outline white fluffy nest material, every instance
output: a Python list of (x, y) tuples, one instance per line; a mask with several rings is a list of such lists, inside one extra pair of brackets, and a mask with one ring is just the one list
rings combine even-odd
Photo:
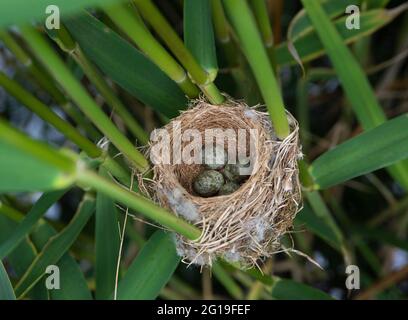
[(255, 143), (258, 168), (238, 190), (229, 195), (205, 198), (194, 195), (192, 188), (192, 181), (203, 169), (203, 165), (166, 165), (158, 164), (153, 166), (153, 181), (143, 180), (144, 189), (153, 200), (201, 229), (203, 234), (198, 240), (192, 241), (179, 235), (175, 236), (177, 250), (184, 262), (210, 266), (216, 258), (221, 257), (231, 262), (238, 262), (243, 267), (253, 267), (258, 259), (268, 257), (282, 249), (280, 241), (283, 235), (290, 232), (295, 217), (301, 206), (301, 192), (297, 162), (301, 154), (298, 137), (298, 122), (288, 113), (291, 134), (282, 141), (276, 138), (268, 114), (239, 102), (229, 101), (221, 106), (215, 106), (200, 100), (194, 102), (191, 107), (164, 127), (171, 133), (173, 129), (173, 121), (180, 121), (182, 132), (187, 129), (198, 129), (202, 134), (204, 142), (204, 130), (208, 128), (258, 129), (259, 138)]

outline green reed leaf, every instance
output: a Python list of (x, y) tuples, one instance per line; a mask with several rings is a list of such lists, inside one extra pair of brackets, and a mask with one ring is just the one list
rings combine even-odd
[(10, 280), (1, 260), (0, 261), (0, 300), (14, 300), (16, 299)]
[(95, 206), (95, 200), (86, 195), (78, 208), (77, 212), (67, 227), (58, 234), (52, 237), (42, 249), (41, 253), (35, 259), (27, 271), (16, 286), (15, 291), (17, 296), (22, 297), (29, 291), (31, 287), (39, 281), (46, 271), (47, 266), (57, 263), (74, 242), (94, 212)]
[[(116, 268), (119, 250), (120, 237), (119, 233), (118, 222), (119, 222), (115, 202), (109, 197), (101, 193), (97, 193), (96, 201), (95, 230), (95, 256), (96, 260), (95, 263), (96, 299), (106, 299), (110, 297), (115, 287), (115, 282)], [(101, 168), (99, 171), (100, 175), (111, 180), (110, 176), (105, 169)]]
[(178, 110), (184, 110), (188, 101), (179, 87), (152, 62), (143, 54), (97, 19), (89, 14), (82, 14), (65, 21), (66, 25), (85, 53), (103, 72), (119, 85), (144, 103), (170, 118), (178, 115)]
[[(51, 5), (58, 6), (61, 16), (71, 15), (82, 8), (96, 6), (107, 5), (123, 1), (121, 0), (89, 0), (85, 1), (81, 0), (54, 0), (50, 2), (49, 0), (2, 0), (0, 3), (0, 27), (13, 24), (18, 24), (30, 22), (34, 20), (43, 21), (52, 14), (46, 12), (47, 7)], [(55, 12), (53, 8), (52, 12)]]
[(353, 178), (388, 166), (400, 160), (408, 158), (408, 114), (406, 114), (390, 120), (375, 128), (367, 131), (337, 146), (333, 149), (325, 153), (315, 160), (310, 167), (310, 173), (314, 178), (318, 188), (326, 188)]
[(274, 284), (272, 288), (272, 297), (276, 299), (283, 300), (333, 300), (333, 297), (322, 291), (318, 289), (292, 280), (284, 279), (277, 279)]
[(118, 289), (118, 300), (129, 300), (134, 299), (139, 300), (144, 299), (148, 300), (156, 298), (160, 291), (169, 280), (179, 263), (180, 258), (177, 254), (174, 242), (172, 238), (173, 234), (161, 231), (156, 231), (153, 235), (147, 242), (129, 268), (124, 278), (120, 281)]
[(210, 76), (210, 80), (214, 80), (217, 74), (218, 68), (215, 46), (214, 35), (211, 13), (210, 0), (186, 0), (184, 3), (184, 41), (186, 46), (192, 53), (199, 63)]
[[(341, 43), (348, 44), (354, 42), (371, 34), (385, 26), (392, 21), (397, 15), (393, 11), (382, 9), (378, 9), (360, 13), (360, 29), (348, 29), (345, 24), (346, 17), (341, 17), (333, 22), (334, 26), (341, 37)], [(313, 60), (328, 53), (327, 50), (320, 40), (315, 28), (311, 28), (307, 25), (304, 29), (293, 32), (293, 33), (298, 35), (292, 37), (292, 41), (301, 61), (306, 62)], [(283, 42), (275, 48), (276, 61), (278, 65), (284, 65), (297, 63), (290, 52), (287, 42)]]
[(62, 153), (55, 151), (50, 147), (40, 142), (32, 140), (0, 119), (0, 192), (33, 191), (60, 189), (67, 187), (73, 182), (76, 170), (76, 165), (74, 159)]
[(53, 204), (59, 200), (67, 190), (59, 190), (43, 194), (41, 198), (35, 203), (31, 209), (24, 218), (18, 225), (11, 236), (5, 242), (0, 245), (0, 259), (4, 258), (14, 249), (18, 246), (21, 242), (30, 232), (33, 227)]

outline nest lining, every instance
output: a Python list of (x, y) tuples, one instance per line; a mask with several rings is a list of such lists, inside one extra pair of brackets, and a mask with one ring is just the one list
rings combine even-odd
[[(175, 236), (177, 251), (184, 262), (210, 266), (215, 259), (221, 257), (231, 262), (238, 262), (245, 267), (252, 267), (260, 257), (268, 257), (281, 250), (280, 238), (292, 228), (294, 218), (301, 205), (301, 190), (298, 175), (297, 159), (301, 156), (298, 138), (298, 123), (288, 112), (288, 118), (291, 129), (290, 135), (280, 142), (276, 137), (268, 114), (239, 102), (229, 101), (221, 106), (215, 106), (198, 99), (191, 107), (164, 127), (173, 137), (174, 121), (180, 123), (181, 132), (188, 129), (198, 129), (204, 138), (204, 130), (210, 128), (258, 130), (258, 138), (254, 143), (256, 158), (254, 172), (237, 191), (227, 195), (205, 198), (195, 195), (192, 186), (193, 179), (204, 169), (204, 165), (192, 164), (153, 164), (153, 180), (140, 181), (143, 189), (157, 203), (192, 223), (202, 230), (202, 235), (198, 240), (192, 241), (179, 235)], [(247, 150), (251, 147), (247, 139)], [(174, 142), (171, 138), (170, 145)], [(184, 147), (186, 142), (181, 142)]]

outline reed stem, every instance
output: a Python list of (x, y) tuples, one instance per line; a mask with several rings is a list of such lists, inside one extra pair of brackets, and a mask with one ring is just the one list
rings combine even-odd
[(274, 52), (274, 42), (272, 29), (269, 18), (267, 5), (265, 0), (251, 0), (250, 2), (260, 33), (262, 37), (263, 42), (268, 54), (269, 58), (274, 69), (276, 68)]
[(0, 71), (0, 85), (10, 94), (45, 121), (53, 126), (70, 140), (76, 144), (92, 158), (100, 156), (103, 152), (84, 136), (83, 136), (73, 127), (67, 122), (58, 116), (39, 100), (13, 80), (7, 77), (4, 73)]
[(197, 228), (164, 209), (155, 205), (154, 203), (139, 195), (110, 182), (94, 173), (86, 170), (78, 173), (78, 181), (81, 185), (92, 188), (112, 198), (145, 216), (192, 240), (198, 239), (201, 235), (201, 231)]
[(21, 30), (25, 40), (36, 53), (43, 63), (65, 91), (69, 94), (72, 99), (99, 129), (132, 163), (138, 170), (144, 171), (148, 166), (148, 162), (144, 157), (120, 131), (115, 126), (104, 112), (100, 108), (72, 74), (59, 57), (41, 35), (32, 27), (28, 26), (23, 26)]
[(122, 103), (113, 90), (106, 82), (103, 76), (95, 67), (86, 57), (83, 53), (81, 49), (77, 48), (73, 53), (73, 56), (77, 62), (82, 68), (87, 76), (92, 82), (103, 96), (105, 100), (121, 118), (126, 125), (130, 131), (138, 140), (141, 145), (147, 144), (149, 140), (149, 136), (140, 124), (135, 120), (133, 116)]
[(105, 9), (105, 12), (114, 23), (127, 35), (157, 66), (179, 85), (182, 90), (191, 98), (196, 98), (199, 92), (194, 84), (192, 83), (184, 70), (150, 33), (139, 19), (129, 10), (127, 6), (121, 5), (117, 5)]
[(263, 45), (261, 38), (257, 29), (255, 20), (245, 0), (224, 0), (224, 6), (229, 17), (238, 36), (244, 52), (253, 71), (269, 113), (277, 135), (279, 139), (284, 139), (290, 132), (289, 126), (281, 93), (266, 51)]
[(191, 53), (186, 47), (184, 43), (162, 14), (153, 3), (151, 0), (133, 0), (142, 16), (153, 28), (188, 72), (193, 80), (201, 89), (213, 105), (214, 104), (219, 104), (223, 102), (224, 98), (220, 93), (217, 87), (212, 82), (211, 76), (203, 69)]
[(71, 119), (87, 132), (87, 133), (92, 139), (96, 140), (100, 138), (100, 134), (74, 106), (69, 102), (55, 85), (52, 78), (49, 74), (30, 57), (13, 37), (6, 31), (0, 29), (0, 39), (14, 55), (17, 60), (24, 66), (26, 67), (29, 73), (37, 82), (42, 89), (46, 91)]
[(134, 136), (138, 139), (141, 144), (147, 144), (149, 139), (147, 134), (141, 126), (137, 122), (132, 115), (122, 103), (113, 90), (107, 83), (103, 76), (100, 72), (93, 64), (83, 53), (81, 49), (73, 39), (63, 24), (61, 27), (52, 37), (64, 51), (68, 52), (82, 68), (86, 75), (92, 82), (105, 100), (121, 118)]
[(5, 121), (0, 118), (0, 137), (1, 142), (10, 145), (26, 153), (31, 154), (35, 158), (66, 173), (74, 173), (76, 169), (75, 163), (70, 157), (63, 153), (54, 151), (49, 147), (41, 142), (30, 139), (23, 133), (12, 127)]
[(239, 61), (236, 47), (230, 35), (230, 28), (227, 21), (221, 1), (217, 0), (211, 0), (211, 5), (214, 28), (216, 38), (223, 51), (230, 68), (236, 67), (239, 65)]

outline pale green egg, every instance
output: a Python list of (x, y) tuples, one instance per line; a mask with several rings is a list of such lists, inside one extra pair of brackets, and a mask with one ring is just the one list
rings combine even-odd
[(218, 195), (227, 195), (231, 194), (237, 190), (239, 189), (240, 185), (235, 182), (229, 181), (227, 181), (220, 189)]
[(212, 196), (218, 193), (218, 192), (224, 183), (224, 179), (223, 175), (219, 172), (215, 170), (206, 170), (199, 174), (196, 178), (193, 183), (193, 188), (195, 192), (201, 196), (206, 197)]

